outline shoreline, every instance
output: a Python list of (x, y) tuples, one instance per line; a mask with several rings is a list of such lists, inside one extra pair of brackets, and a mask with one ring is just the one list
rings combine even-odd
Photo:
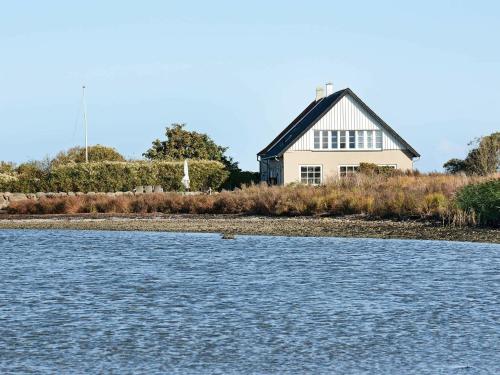
[(371, 220), (358, 216), (330, 217), (305, 216), (295, 217), (282, 217), (227, 215), (201, 215), (179, 214), (175, 215), (155, 214), (88, 214), (66, 215), (16, 215), (0, 214), (0, 229), (56, 229), (79, 230), (136, 231), (155, 231), (205, 233), (222, 233), (238, 235), (259, 235), (317, 237), (337, 237), (436, 240), (471, 242), (483, 242), (500, 244), (500, 229), (488, 228), (444, 226), (436, 223), (415, 221)]

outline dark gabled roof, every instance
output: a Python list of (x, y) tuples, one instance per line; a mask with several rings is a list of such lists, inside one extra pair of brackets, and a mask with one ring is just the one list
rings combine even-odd
[(258, 155), (262, 157), (271, 157), (278, 156), (287, 146), (292, 144), (304, 130), (321, 118), (323, 113), (334, 103), (339, 99), (345, 90), (341, 90), (318, 101), (314, 101), (282, 132), (265, 148)]
[(298, 139), (320, 119), (334, 106), (339, 102), (341, 98), (348, 94), (364, 109), (390, 134), (406, 148), (406, 151), (410, 157), (418, 157), (421, 155), (414, 149), (403, 139), (386, 123), (374, 112), (356, 95), (348, 88), (336, 92), (318, 101), (314, 101), (307, 106), (305, 110), (286, 127), (270, 144), (257, 154), (262, 158), (268, 158), (280, 156)]
[(302, 119), (302, 117), (306, 114), (317, 104), (316, 100), (314, 100), (293, 120), (290, 124), (271, 141), (271, 143), (258, 153), (258, 155), (262, 155), (266, 153), (276, 142), (292, 128), (293, 128), (298, 121)]

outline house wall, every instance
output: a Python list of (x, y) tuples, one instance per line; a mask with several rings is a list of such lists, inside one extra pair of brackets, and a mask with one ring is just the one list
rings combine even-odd
[(382, 130), (383, 136), (383, 150), (399, 150), (404, 148), (393, 136), (385, 132), (375, 119), (362, 108), (350, 95), (346, 95), (315, 124), (288, 149), (294, 151), (302, 151), (313, 150), (314, 142), (314, 130)]
[(272, 159), (260, 160), (259, 166), (260, 171), (261, 181), (269, 182), (269, 177), (275, 177), (279, 185), (284, 185), (284, 175), (283, 158), (278, 158), (278, 160)]
[(352, 151), (294, 151), (288, 150), (283, 156), (283, 184), (295, 182), (300, 182), (300, 165), (322, 165), (322, 181), (324, 182), (330, 179), (338, 177), (339, 165), (358, 165), (361, 163), (373, 163), (379, 165), (396, 165), (396, 168), (403, 170), (412, 170), (413, 166), (412, 159), (405, 154), (402, 150)]

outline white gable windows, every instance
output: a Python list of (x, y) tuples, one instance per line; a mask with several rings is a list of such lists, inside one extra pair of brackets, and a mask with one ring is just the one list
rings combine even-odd
[(325, 131), (315, 130), (314, 133), (314, 150), (327, 150), (330, 148), (329, 139), (329, 131)]
[(380, 131), (375, 131), (375, 148), (380, 149), (382, 149), (382, 132)]
[(314, 150), (329, 150), (333, 149), (356, 150), (361, 150), (365, 149), (374, 150), (382, 150), (383, 146), (383, 138), (382, 131), (378, 130), (356, 130), (358, 131), (350, 130), (314, 130), (314, 134), (313, 138), (314, 142), (313, 147)]
[(346, 131), (340, 131), (340, 147), (341, 149), (345, 149), (346, 147)]
[(315, 130), (314, 133), (314, 149), (320, 149), (320, 137), (321, 131), (317, 130)]
[(368, 150), (369, 149), (373, 149), (373, 132), (371, 131), (367, 131), (367, 138), (366, 142)]
[(332, 131), (331, 134), (331, 143), (332, 149), (338, 149), (338, 132), (336, 131)]
[(322, 131), (322, 149), (327, 149), (329, 148), (328, 139), (328, 131)]
[(357, 143), (357, 148), (360, 149), (364, 149), (365, 147), (365, 131), (356, 131)]
[(355, 131), (348, 131), (349, 137), (349, 149), (354, 149), (356, 148)]

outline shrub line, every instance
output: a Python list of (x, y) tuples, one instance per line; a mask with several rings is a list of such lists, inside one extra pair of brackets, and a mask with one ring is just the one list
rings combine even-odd
[(317, 215), (340, 216), (357, 214), (372, 218), (411, 220), (417, 219), (438, 221), (445, 225), (459, 226), (470, 225), (486, 225), (494, 227), (499, 225), (499, 203), (500, 181), (497, 175), (489, 177), (475, 177), (440, 175), (400, 176), (365, 175), (359, 174), (321, 186), (294, 185), (282, 187), (277, 186), (255, 185), (211, 195), (182, 195), (174, 193), (160, 193), (112, 196), (104, 195), (89, 195), (58, 197), (12, 202), (8, 209), (8, 213), (17, 214), (139, 213), (190, 214), (236, 214), (274, 216), (308, 216)]

